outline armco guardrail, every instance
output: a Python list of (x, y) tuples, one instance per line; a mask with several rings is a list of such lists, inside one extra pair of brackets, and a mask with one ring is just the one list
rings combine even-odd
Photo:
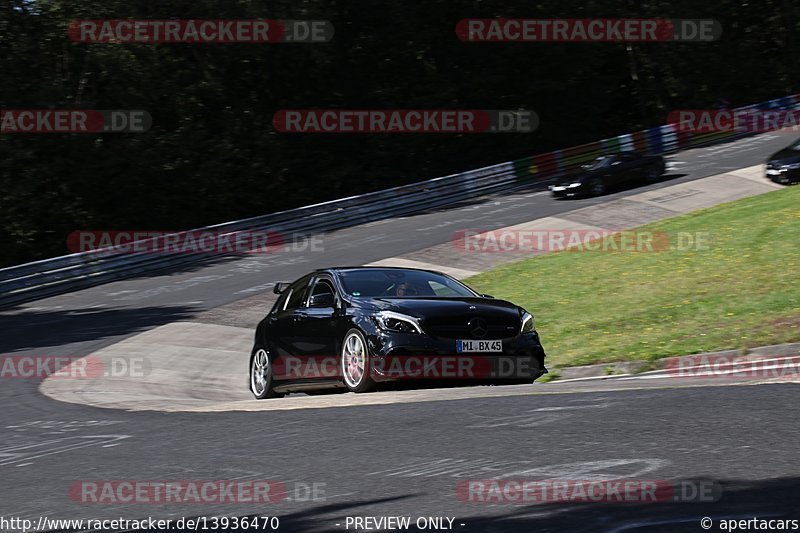
[[(752, 133), (720, 132), (700, 134), (679, 131), (673, 123), (663, 126), (471, 171), (380, 191), (277, 213), (201, 228), (193, 231), (212, 231), (218, 234), (263, 231), (307, 233), (328, 231), (382, 219), (421, 211), (531, 183), (543, 183), (575, 171), (601, 154), (633, 150), (656, 154), (668, 154), (686, 149), (700, 147), (745, 137)], [(133, 253), (114, 247), (39, 261), (0, 270), (0, 306), (7, 306), (164, 269), (209, 259), (208, 255), (189, 254)], [(800, 109), (800, 94), (737, 109)]]

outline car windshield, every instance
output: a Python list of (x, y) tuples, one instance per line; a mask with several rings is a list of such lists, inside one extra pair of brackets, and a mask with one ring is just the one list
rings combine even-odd
[(586, 167), (588, 170), (592, 170), (609, 167), (615, 161), (615, 156), (599, 156), (595, 161), (591, 163)]
[(476, 293), (453, 279), (443, 275), (424, 271), (396, 269), (354, 269), (340, 272), (340, 279), (345, 290), (349, 295), (359, 297), (392, 297), (407, 298), (422, 297), (426, 298), (447, 297), (476, 297)]

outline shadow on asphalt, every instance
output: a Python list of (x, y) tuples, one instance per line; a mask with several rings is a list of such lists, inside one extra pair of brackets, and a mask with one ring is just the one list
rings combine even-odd
[[(641, 504), (623, 503), (511, 505), (506, 506), (486, 505), (482, 514), (482, 504), (471, 504), (454, 501), (434, 513), (418, 514), (409, 511), (415, 503), (412, 499), (425, 498), (424, 494), (418, 494), (322, 505), (291, 513), (274, 513), (280, 520), (279, 530), (295, 532), (346, 532), (345, 521), (346, 517), (362, 517), (407, 516), (411, 518), (411, 527), (407, 530), (418, 531), (414, 521), (419, 517), (454, 517), (453, 530), (461, 532), (521, 532), (525, 531), (618, 532), (694, 532), (707, 530), (700, 526), (701, 519), (708, 517), (713, 521), (711, 531), (720, 531), (721, 520), (744, 520), (756, 518), (763, 520), (799, 520), (796, 496), (800, 491), (800, 478), (780, 478), (755, 482), (741, 481), (720, 482), (723, 490), (719, 501), (706, 503), (653, 503)], [(261, 513), (246, 516), (254, 521)], [(124, 531), (151, 531), (149, 528)], [(751, 526), (749, 530), (766, 529)], [(431, 509), (426, 501), (425, 509)], [(246, 531), (241, 529), (225, 531)], [(173, 528), (168, 531), (181, 531)]]
[[(594, 196), (594, 198), (600, 198), (612, 194), (622, 192), (634, 192), (641, 188), (653, 185), (668, 184), (668, 182), (685, 177), (689, 174), (665, 174), (660, 177), (658, 181), (650, 183), (645, 181), (638, 183), (627, 184), (611, 187), (609, 187), (606, 193), (600, 196)], [(574, 197), (564, 197), (554, 198), (558, 201), (567, 201), (588, 198), (585, 196), (576, 196)]]
[(139, 332), (169, 323), (190, 318), (199, 310), (189, 306), (176, 306), (172, 307), (144, 307), (136, 309), (117, 308), (107, 309), (76, 309), (60, 311), (22, 311), (14, 315), (6, 314), (0, 316), (0, 354), (6, 354), (19, 350), (61, 346), (73, 343), (88, 341), (94, 342), (107, 338)]
[[(467, 523), (470, 531), (485, 531), (510, 532), (514, 531), (637, 532), (650, 532), (663, 533), (704, 531), (700, 521), (706, 517), (714, 521), (711, 530), (720, 531), (721, 520), (762, 519), (797, 519), (800, 525), (796, 495), (800, 493), (800, 478), (781, 478), (772, 480), (752, 481), (720, 481), (722, 489), (721, 496), (717, 502), (659, 503), (633, 504), (629, 503), (555, 504), (522, 506), (507, 508), (507, 512), (493, 517), (461, 520)], [(691, 483), (698, 480), (684, 480)], [(758, 529), (751, 525), (750, 530)]]

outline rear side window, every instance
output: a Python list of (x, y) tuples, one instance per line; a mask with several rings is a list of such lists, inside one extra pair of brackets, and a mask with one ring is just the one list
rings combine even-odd
[(309, 280), (309, 276), (303, 278), (295, 283), (287, 290), (286, 301), (281, 310), (286, 310), (295, 309), (303, 306), (305, 295)]
[(291, 292), (288, 297), (288, 302), (285, 309), (295, 309), (301, 307), (304, 301), (305, 287), (300, 287), (296, 289), (291, 289)]
[(278, 312), (283, 310), (285, 306), (287, 298), (289, 294), (288, 290), (281, 294), (276, 302), (273, 307), (271, 312)]

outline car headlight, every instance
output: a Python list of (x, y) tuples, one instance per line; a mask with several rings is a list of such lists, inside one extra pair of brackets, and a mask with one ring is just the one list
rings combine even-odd
[(522, 314), (521, 334), (530, 333), (535, 332), (535, 322), (534, 318), (531, 314), (526, 311)]
[(800, 169), (800, 163), (795, 163), (793, 164), (784, 165), (781, 167), (782, 169), (793, 170)]
[(579, 183), (575, 182), (577, 183), (572, 183), (568, 185), (568, 188), (576, 188), (581, 186), (582, 184), (583, 183)]
[(375, 319), (379, 327), (386, 331), (405, 333), (422, 333), (422, 329), (417, 318), (403, 314), (390, 311), (380, 311), (375, 315)]

